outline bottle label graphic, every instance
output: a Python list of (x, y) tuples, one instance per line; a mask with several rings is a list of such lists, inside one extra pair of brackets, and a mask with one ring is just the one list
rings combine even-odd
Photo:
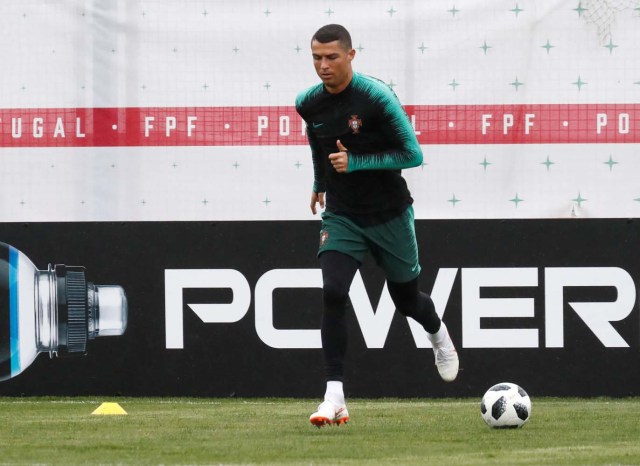
[(18, 350), (18, 338), (17, 329), (19, 328), (17, 308), (17, 284), (16, 269), (17, 255), (11, 247), (7, 247), (3, 245), (0, 249), (0, 379), (5, 379), (10, 378), (18, 365), (17, 361), (19, 357)]
[(35, 266), (26, 256), (12, 246), (0, 242), (0, 381), (16, 376), (32, 363), (39, 351), (36, 342), (35, 286), (34, 279)]
[(0, 381), (9, 379), (19, 374), (29, 366), (40, 352), (48, 352), (52, 357), (59, 354), (72, 355), (81, 355), (86, 353), (87, 342), (99, 336), (115, 336), (124, 334), (127, 323), (127, 301), (123, 288), (113, 285), (96, 285), (86, 280), (84, 267), (56, 265), (45, 270), (38, 270), (28, 257), (10, 245), (0, 242)]
[(10, 342), (11, 362), (10, 364), (11, 376), (20, 372), (19, 329), (19, 303), (18, 282), (19, 260), (18, 251), (11, 247), (9, 249), (9, 309), (10, 331)]

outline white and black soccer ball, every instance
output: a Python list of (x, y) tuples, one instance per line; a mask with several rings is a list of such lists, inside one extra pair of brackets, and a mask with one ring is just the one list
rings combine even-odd
[(526, 391), (516, 384), (507, 382), (503, 382), (495, 385), (488, 389), (482, 398), (481, 407), (481, 414), (484, 421), (492, 428), (516, 428), (521, 427), (530, 419), (532, 406), (530, 398)]

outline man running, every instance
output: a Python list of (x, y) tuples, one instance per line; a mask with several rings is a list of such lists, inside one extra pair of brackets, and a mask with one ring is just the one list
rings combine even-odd
[(312, 36), (311, 49), (315, 69), (322, 82), (300, 93), (296, 100), (296, 109), (307, 125), (307, 134), (312, 154), (314, 178), (310, 207), (314, 215), (318, 207), (323, 208), (318, 255), (323, 275), (323, 314), (321, 332), (327, 385), (324, 400), (310, 418), (310, 422), (319, 427), (329, 424), (343, 424), (349, 420), (343, 389), (344, 363), (348, 337), (345, 319), (345, 308), (351, 283), (367, 252), (371, 253), (385, 274), (389, 292), (398, 312), (419, 322), (427, 331), (434, 350), (435, 362), (442, 379), (449, 382), (456, 378), (459, 365), (458, 356), (445, 325), (438, 316), (431, 297), (419, 290), (418, 281), (420, 270), (411, 196), (400, 170), (421, 165), (423, 156), (412, 126), (394, 92), (382, 81), (353, 71), (351, 63), (355, 56), (349, 32), (341, 25), (331, 24), (321, 28)]

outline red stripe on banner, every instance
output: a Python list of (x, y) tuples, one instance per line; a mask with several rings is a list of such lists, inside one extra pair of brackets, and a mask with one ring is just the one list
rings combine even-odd
[[(0, 109), (0, 147), (102, 147), (125, 146), (245, 146), (268, 145), (305, 145), (304, 125), (293, 106), (266, 106), (262, 107), (196, 107)], [(412, 121), (420, 144), (529, 144), (584, 143), (640, 143), (640, 104), (533, 104), (528, 105), (410, 105), (405, 108)]]

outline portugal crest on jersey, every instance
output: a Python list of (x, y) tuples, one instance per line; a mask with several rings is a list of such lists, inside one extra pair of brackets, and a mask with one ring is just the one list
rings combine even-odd
[(349, 126), (352, 130), (354, 134), (358, 134), (360, 131), (361, 126), (362, 128), (362, 120), (357, 116), (359, 115), (351, 115), (351, 119), (348, 122)]
[(325, 230), (321, 230), (320, 235), (320, 247), (324, 246), (324, 245), (327, 241), (329, 238), (329, 232)]

